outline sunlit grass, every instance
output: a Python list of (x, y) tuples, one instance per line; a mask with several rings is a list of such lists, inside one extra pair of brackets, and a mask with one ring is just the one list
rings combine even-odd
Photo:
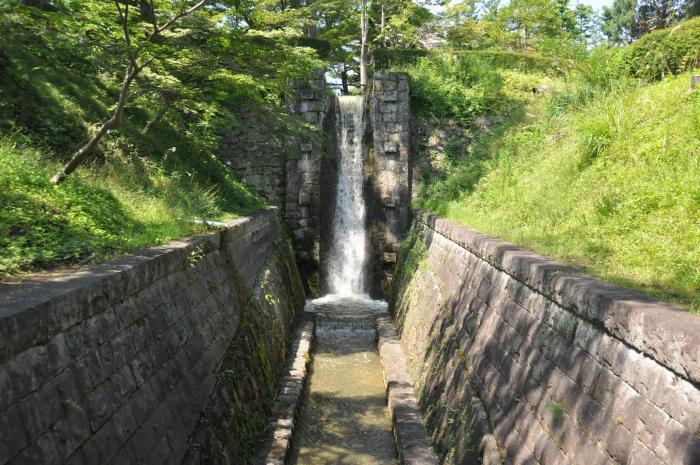
[(215, 190), (202, 187), (191, 176), (165, 171), (156, 163), (147, 159), (127, 160), (116, 150), (101, 163), (83, 167), (58, 186), (50, 185), (49, 178), (60, 167), (58, 162), (36, 149), (9, 139), (0, 140), (0, 265), (0, 277), (6, 277), (23, 272), (76, 264), (94, 263), (139, 248), (158, 244), (204, 230), (190, 220), (197, 218), (217, 220), (228, 219), (262, 205), (258, 199), (239, 185), (227, 186), (229, 191), (240, 189), (240, 208), (228, 208)]
[[(446, 195), (439, 185), (423, 205), (471, 226), (582, 267), (589, 272), (700, 312), (700, 91), (688, 92), (689, 75), (685, 74), (647, 87), (626, 87), (601, 94), (587, 102), (557, 111), (533, 110), (533, 117), (509, 129), (502, 136), (489, 138), (475, 148), (483, 162), (478, 166), (479, 176), (473, 176), (474, 167), (467, 162), (453, 172), (444, 184), (452, 183), (462, 194)], [(551, 97), (553, 105), (559, 97)]]

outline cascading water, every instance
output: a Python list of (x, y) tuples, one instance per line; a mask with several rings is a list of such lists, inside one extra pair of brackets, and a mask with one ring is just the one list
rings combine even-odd
[(336, 205), (333, 221), (333, 240), (329, 268), (329, 288), (333, 294), (352, 295), (362, 294), (364, 289), (365, 243), (365, 207), (363, 195), (363, 157), (362, 142), (364, 131), (364, 96), (338, 96), (336, 108), (336, 129), (339, 153), (340, 157), (338, 175)]

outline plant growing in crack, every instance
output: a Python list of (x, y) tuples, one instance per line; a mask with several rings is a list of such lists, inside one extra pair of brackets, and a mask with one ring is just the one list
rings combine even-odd
[(550, 408), (552, 414), (554, 418), (558, 418), (562, 416), (566, 411), (566, 407), (563, 403), (559, 402), (555, 402)]
[(188, 256), (187, 261), (188, 266), (192, 268), (196, 266), (201, 260), (205, 256), (203, 244), (198, 244), (200, 245), (195, 246)]

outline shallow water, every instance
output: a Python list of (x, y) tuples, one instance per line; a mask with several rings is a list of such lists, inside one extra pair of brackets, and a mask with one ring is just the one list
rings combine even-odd
[(382, 308), (372, 308), (369, 300), (364, 307), (359, 301), (339, 303), (327, 299), (317, 306), (317, 326), (312, 368), (308, 388), (308, 394), (295, 435), (295, 452), (294, 457), (296, 465), (375, 465), (396, 464), (394, 443), (379, 358), (373, 325), (374, 314)]

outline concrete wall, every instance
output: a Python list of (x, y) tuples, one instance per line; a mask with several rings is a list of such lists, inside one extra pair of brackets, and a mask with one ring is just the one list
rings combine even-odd
[(148, 249), (81, 271), (28, 279), (18, 284), (0, 285), (0, 464), (74, 464), (241, 463), (252, 453), (265, 422), (279, 370), (283, 364), (291, 328), (302, 307), (304, 297), (291, 249), (274, 208), (232, 222), (226, 229)]
[[(554, 261), (445, 220), (419, 214), (400, 260), (391, 289), (391, 308), (400, 327), (401, 339), (435, 446), (441, 454), (442, 463), (479, 463), (480, 447), (488, 457), (483, 463), (496, 463), (502, 458), (506, 464), (571, 464), (688, 465), (700, 463), (700, 318), (605, 282), (581, 274)], [(480, 422), (480, 411), (485, 412), (486, 422)]]

